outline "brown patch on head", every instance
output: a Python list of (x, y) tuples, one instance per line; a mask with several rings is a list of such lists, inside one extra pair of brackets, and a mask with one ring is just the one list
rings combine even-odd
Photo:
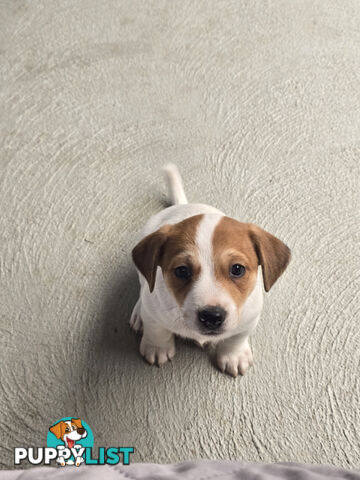
[[(165, 225), (155, 232), (145, 237), (133, 250), (132, 254), (135, 265), (144, 276), (149, 284), (150, 292), (154, 289), (157, 267), (160, 266), (167, 285), (173, 294), (177, 302), (182, 305), (187, 294), (200, 272), (200, 266), (197, 249), (195, 242), (197, 227), (203, 216), (204, 215), (196, 215), (173, 225)], [(185, 266), (191, 271), (191, 277), (187, 278), (179, 278), (174, 274), (176, 267)]]
[[(255, 225), (246, 223), (242, 223), (228, 217), (223, 217), (215, 228), (213, 238), (213, 247), (215, 274), (217, 280), (230, 294), (239, 308), (243, 304), (255, 286), (258, 265), (262, 266), (265, 291), (268, 291), (285, 269), (290, 259), (290, 251), (286, 245), (278, 239)], [(237, 277), (230, 275), (231, 267), (235, 264), (239, 264), (245, 267), (245, 272), (243, 276)]]
[[(186, 219), (174, 225), (166, 243), (166, 247), (160, 264), (166, 282), (169, 288), (172, 292), (179, 305), (182, 305), (186, 296), (194, 282), (198, 277), (200, 272), (200, 263), (198, 257), (198, 250), (195, 242), (197, 227), (204, 215), (197, 215)], [(191, 272), (191, 277), (187, 279), (179, 278), (174, 273), (175, 269), (181, 266), (186, 266)]]
[(71, 420), (71, 424), (75, 426), (77, 428), (83, 428), (82, 426), (81, 419), (79, 418), (72, 418)]
[[(217, 281), (228, 291), (235, 302), (238, 308), (243, 304), (255, 285), (258, 265), (258, 260), (251, 240), (249, 234), (248, 224), (239, 222), (224, 215), (215, 228), (213, 238), (214, 271)], [(230, 275), (231, 266), (235, 264), (239, 264), (245, 267), (245, 273), (242, 277), (236, 278)]]

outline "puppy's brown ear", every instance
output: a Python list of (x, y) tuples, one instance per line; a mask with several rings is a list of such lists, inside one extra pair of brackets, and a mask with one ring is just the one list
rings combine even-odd
[(82, 426), (81, 419), (79, 418), (73, 418), (72, 417), (71, 422), (75, 424), (77, 428), (82, 428)]
[(61, 436), (61, 425), (63, 422), (61, 421), (49, 428), (49, 431), (55, 435), (58, 440)]
[(276, 281), (281, 275), (286, 268), (291, 258), (291, 251), (284, 243), (274, 236), (251, 223), (249, 227), (250, 229), (249, 234), (254, 246), (258, 258), (258, 262), (262, 269), (263, 279), (265, 291), (268, 292)]
[(162, 256), (164, 247), (169, 235), (171, 229), (171, 225), (165, 225), (158, 230), (142, 239), (135, 247), (132, 251), (132, 257), (135, 264), (138, 269), (146, 279), (149, 285), (150, 292), (152, 292), (154, 288), (156, 276), (156, 271)]

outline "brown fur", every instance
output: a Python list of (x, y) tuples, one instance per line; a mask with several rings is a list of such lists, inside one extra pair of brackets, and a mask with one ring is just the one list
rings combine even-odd
[[(166, 225), (142, 239), (132, 252), (133, 259), (136, 266), (146, 279), (149, 285), (150, 293), (154, 290), (157, 266), (161, 267), (166, 282), (178, 303), (182, 304), (193, 282), (198, 276), (200, 272), (200, 268), (195, 241), (197, 227), (203, 215), (196, 215), (173, 225)], [(185, 265), (192, 269), (192, 277), (188, 279), (181, 279), (176, 277), (174, 273), (174, 268)]]
[(61, 421), (49, 428), (50, 432), (54, 434), (58, 439), (63, 439), (63, 438), (65, 431), (65, 425), (66, 425), (64, 421)]
[[(182, 305), (193, 283), (198, 277), (200, 273), (200, 264), (198, 258), (198, 249), (195, 242), (197, 227), (203, 216), (204, 215), (198, 215), (189, 218), (173, 226), (173, 229), (168, 239), (161, 263), (161, 266), (165, 280), (169, 288), (172, 292), (179, 305)], [(174, 273), (174, 269), (183, 265), (188, 266), (192, 271), (192, 276), (188, 279), (177, 278)]]
[[(255, 284), (258, 265), (261, 265), (265, 290), (267, 292), (284, 271), (290, 259), (290, 251), (286, 245), (274, 236), (266, 232), (254, 224), (242, 223), (228, 217), (223, 217), (215, 228), (213, 242), (215, 273), (216, 279), (227, 289), (238, 306), (242, 305), (252, 290)], [(245, 275), (239, 278), (231, 277), (229, 273), (231, 266), (236, 263), (243, 265), (246, 269)]]
[(260, 264), (262, 268), (263, 278), (265, 291), (268, 292), (276, 281), (279, 278), (286, 268), (291, 258), (291, 251), (283, 242), (271, 234), (265, 231), (253, 224), (249, 224), (249, 234), (252, 241)]
[[(248, 224), (239, 222), (226, 216), (223, 217), (215, 228), (213, 238), (213, 248), (215, 277), (218, 282), (230, 293), (238, 308), (243, 304), (251, 292), (255, 284), (258, 265), (258, 260), (251, 240), (249, 234)], [(244, 276), (237, 278), (230, 276), (230, 269), (232, 265), (237, 263), (243, 265), (246, 269)]]
[(152, 292), (154, 288), (156, 276), (156, 271), (163, 253), (164, 246), (168, 239), (173, 227), (172, 225), (164, 225), (163, 227), (145, 237), (136, 245), (132, 251), (132, 257), (135, 264), (138, 269), (146, 279), (149, 285), (150, 292)]

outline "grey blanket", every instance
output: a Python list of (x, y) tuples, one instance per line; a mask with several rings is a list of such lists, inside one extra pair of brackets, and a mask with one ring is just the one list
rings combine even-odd
[(265, 464), (223, 461), (189, 461), (171, 465), (145, 464), (135, 464), (128, 466), (89, 466), (56, 468), (46, 467), (35, 468), (26, 470), (14, 470), (0, 473), (0, 480), (30, 480), (61, 479), (112, 480), (173, 480), (177, 479), (188, 480), (192, 479), (199, 480), (210, 480), (214, 479), (225, 480), (239, 479), (244, 480), (269, 480), (276, 479), (299, 480), (345, 479), (352, 480), (360, 480), (360, 470), (347, 470), (329, 466), (288, 463)]

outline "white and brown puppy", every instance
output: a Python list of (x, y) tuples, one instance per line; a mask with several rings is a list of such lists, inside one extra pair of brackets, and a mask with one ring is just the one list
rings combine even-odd
[(142, 231), (141, 240), (132, 251), (133, 260), (138, 270), (141, 288), (140, 297), (135, 306), (130, 321), (131, 326), (137, 331), (143, 331), (140, 349), (142, 356), (151, 364), (162, 365), (175, 355), (174, 334), (194, 340), (202, 345), (209, 342), (215, 343), (217, 364), (222, 371), (234, 376), (245, 373), (253, 361), (248, 339), (258, 322), (263, 304), (260, 265), (266, 293), (284, 271), (290, 259), (290, 250), (282, 241), (253, 224), (243, 223), (228, 217), (214, 207), (201, 204), (188, 204), (177, 167), (168, 164), (164, 169), (166, 174), (173, 206), (167, 208), (150, 218)]
[[(79, 447), (75, 442), (86, 437), (87, 435), (87, 431), (83, 426), (80, 418), (72, 418), (68, 421), (59, 421), (54, 425), (49, 428), (49, 431), (55, 435), (57, 439), (61, 439), (64, 443), (65, 447), (71, 449)], [(66, 460), (61, 456), (57, 458), (57, 462), (62, 466), (68, 464), (70, 465), (74, 463), (73, 460), (64, 461)], [(84, 461), (83, 457), (78, 456), (75, 461), (75, 466), (80, 466)]]

